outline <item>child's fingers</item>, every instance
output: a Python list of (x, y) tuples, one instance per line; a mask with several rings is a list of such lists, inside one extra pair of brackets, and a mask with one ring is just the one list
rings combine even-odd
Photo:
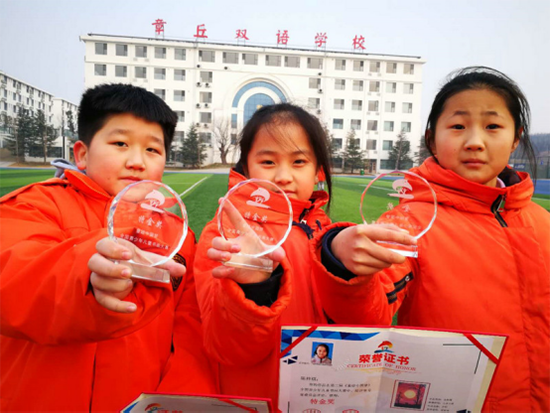
[(105, 277), (98, 274), (93, 271), (90, 277), (90, 282), (94, 290), (100, 290), (106, 293), (114, 293), (121, 294), (130, 292), (133, 286), (133, 281), (130, 279), (124, 279)]
[(210, 248), (207, 252), (207, 257), (212, 260), (214, 261), (221, 262), (226, 262), (230, 260), (231, 258), (231, 253), (227, 251), (222, 251), (218, 249), (212, 248)]
[(90, 271), (102, 275), (100, 276), (115, 278), (126, 279), (130, 278), (131, 274), (131, 269), (121, 264), (118, 264), (106, 258), (102, 254), (97, 253), (92, 256), (88, 262), (88, 267)]
[(222, 251), (232, 252), (235, 253), (240, 252), (240, 245), (232, 241), (230, 241), (226, 240), (221, 237), (215, 237), (212, 241), (212, 248)]
[(373, 241), (386, 241), (399, 243), (405, 245), (417, 245), (417, 240), (406, 231), (397, 230), (381, 225), (357, 225), (357, 233), (366, 237)]
[(271, 253), (266, 256), (275, 262), (279, 262), (283, 261), (286, 256), (286, 253), (282, 247), (279, 247)]
[(186, 273), (186, 267), (183, 265), (173, 260), (170, 260), (164, 264), (159, 266), (159, 268), (162, 268), (168, 270), (171, 276), (174, 277), (183, 277)]
[(226, 199), (224, 203), (223, 209), (222, 213), (226, 213), (227, 216), (234, 227), (236, 229), (242, 233), (247, 233), (251, 231), (250, 227), (246, 221), (241, 215), (236, 207), (227, 199)]
[(132, 313), (136, 311), (137, 307), (134, 303), (126, 302), (119, 299), (112, 295), (105, 293), (100, 290), (95, 290), (94, 293), (96, 299), (99, 304), (108, 309), (120, 313)]
[(116, 260), (128, 260), (132, 258), (132, 253), (130, 249), (120, 243), (114, 241), (108, 238), (103, 238), (96, 243), (96, 249), (99, 253), (105, 257)]
[(215, 278), (232, 278), (235, 272), (235, 268), (222, 265), (220, 265), (212, 270), (212, 276)]

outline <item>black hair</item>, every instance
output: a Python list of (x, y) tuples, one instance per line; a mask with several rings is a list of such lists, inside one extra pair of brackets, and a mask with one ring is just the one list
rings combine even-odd
[(316, 348), (314, 353), (317, 354), (317, 350), (321, 347), (324, 347), (326, 351), (327, 355), (326, 357), (328, 357), (330, 352), (329, 348), (330, 347), (326, 344), (320, 343), (322, 344), (318, 344)]
[(502, 97), (515, 123), (515, 137), (529, 161), (534, 180), (536, 180), (536, 158), (530, 138), (529, 130), (530, 124), (530, 109), (527, 99), (517, 84), (505, 74), (495, 69), (482, 66), (472, 66), (463, 68), (453, 72), (446, 78), (446, 82), (441, 88), (435, 98), (428, 119), (424, 137), (426, 146), (433, 156), (432, 146), (435, 141), (435, 133), (437, 121), (444, 110), (447, 100), (458, 93), (468, 90), (489, 90)]
[(78, 114), (78, 124), (79, 140), (89, 146), (94, 136), (113, 115), (124, 114), (130, 114), (147, 121), (159, 124), (163, 130), (165, 151), (168, 154), (174, 135), (178, 119), (176, 113), (158, 96), (142, 88), (127, 84), (103, 84), (86, 90), (81, 99)]
[[(330, 195), (332, 190), (331, 171), (328, 137), (318, 118), (308, 112), (299, 106), (289, 103), (280, 103), (264, 106), (257, 110), (251, 118), (243, 128), (239, 142), (240, 152), (240, 158), (237, 164), (237, 168), (242, 170), (247, 171), (247, 159), (256, 135), (261, 128), (266, 126), (275, 122), (282, 125), (294, 123), (302, 127), (307, 135), (315, 156), (318, 171), (323, 170), (325, 175), (325, 179), (329, 195)], [(330, 209), (330, 196), (327, 206), (327, 211)]]

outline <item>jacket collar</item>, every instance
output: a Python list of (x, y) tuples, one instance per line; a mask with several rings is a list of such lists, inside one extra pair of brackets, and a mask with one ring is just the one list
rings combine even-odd
[[(306, 211), (312, 212), (319, 209), (328, 202), (329, 196), (325, 191), (314, 191), (310, 199), (305, 201), (294, 199), (290, 199), (293, 212), (293, 221), (300, 222), (303, 217), (302, 214)], [(229, 189), (233, 188), (237, 184), (247, 179), (245, 176), (233, 169), (231, 169), (229, 176)]]
[[(515, 172), (512, 185), (502, 188), (490, 187), (467, 180), (452, 171), (442, 168), (431, 156), (421, 165), (410, 170), (429, 181), (437, 196), (438, 203), (451, 205), (458, 209), (473, 212), (488, 212), (497, 198), (505, 196), (506, 200), (504, 207), (505, 210), (519, 209), (525, 206), (530, 202), (534, 189), (532, 181), (526, 172)], [(510, 170), (506, 170), (501, 178), (508, 174), (503, 180), (509, 184)]]
[(108, 200), (112, 197), (102, 188), (94, 181), (88, 177), (85, 173), (66, 169), (65, 174), (66, 179), (71, 183), (71, 185), (80, 191), (92, 197), (104, 200)]

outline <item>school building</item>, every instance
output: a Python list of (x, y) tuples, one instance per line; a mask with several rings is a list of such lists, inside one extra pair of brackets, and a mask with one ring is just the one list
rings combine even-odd
[[(325, 124), (338, 146), (345, 149), (347, 135), (353, 130), (369, 162), (369, 170), (380, 172), (389, 169), (388, 155), (398, 133), (404, 131), (411, 144), (411, 152), (417, 151), (421, 135), (421, 104), (423, 59), (416, 56), (385, 55), (351, 51), (345, 52), (302, 48), (257, 46), (253, 45), (95, 34), (88, 34), (79, 38), (85, 43), (85, 88), (105, 83), (123, 82), (143, 87), (161, 97), (179, 116), (175, 143), (181, 142), (191, 124), (195, 125), (203, 141), (208, 144), (206, 163), (219, 162), (219, 153), (215, 146), (217, 140), (228, 136), (234, 143), (243, 126), (259, 106), (281, 102), (291, 102), (307, 108)], [(234, 149), (227, 160), (235, 161), (239, 156)]]

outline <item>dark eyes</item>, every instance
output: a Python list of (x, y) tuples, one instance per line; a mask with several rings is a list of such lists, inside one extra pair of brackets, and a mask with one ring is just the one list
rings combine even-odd
[(152, 148), (148, 148), (147, 151), (149, 152), (153, 152), (159, 154), (160, 154), (160, 151), (158, 149)]
[(488, 129), (496, 129), (500, 128), (500, 125), (494, 124), (490, 124), (492, 125), (488, 125), (487, 128)]
[[(463, 125), (457, 124), (451, 126), (451, 129), (461, 130), (465, 129), (465, 126)], [(486, 128), (492, 130), (500, 128), (502, 126), (495, 124), (491, 124), (486, 127)]]
[(465, 129), (463, 125), (455, 124), (457, 125), (453, 125), (452, 124), (451, 129), (455, 129), (460, 130)]
[(126, 146), (126, 143), (124, 142), (120, 142), (120, 141), (118, 142), (113, 142), (113, 145), (120, 147), (122, 147)]

